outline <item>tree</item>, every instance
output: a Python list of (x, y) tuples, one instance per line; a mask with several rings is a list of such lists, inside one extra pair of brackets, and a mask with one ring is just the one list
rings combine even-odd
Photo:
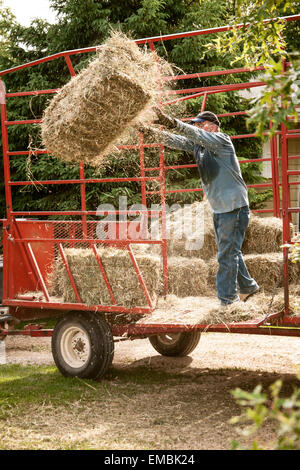
[[(0, 69), (4, 69), (61, 51), (102, 44), (112, 28), (120, 29), (134, 38), (138, 38), (212, 27), (227, 24), (233, 16), (235, 5), (223, 0), (139, 0), (51, 0), (51, 5), (58, 15), (58, 23), (51, 25), (39, 19), (32, 22), (29, 27), (20, 26), (2, 7), (0, 16), (5, 23), (5, 40), (1, 40)], [(230, 68), (236, 56), (233, 52), (222, 55), (213, 47), (207, 48), (211, 41), (210, 37), (202, 36), (156, 44), (159, 53), (186, 73)], [(80, 195), (76, 187), (58, 185), (54, 187), (27, 187), (22, 192), (13, 190), (14, 209), (61, 210), (80, 208)], [(47, 63), (5, 76), (4, 80), (8, 91), (19, 91), (56, 88), (63, 85), (70, 77), (65, 61), (61, 59), (51, 63)], [(78, 177), (79, 173), (78, 167), (65, 164), (50, 156), (36, 156), (33, 151), (30, 157), (17, 157), (12, 159), (12, 178), (16, 180), (24, 179), (24, 174), (34, 180), (55, 179), (58, 174), (63, 178)], [(87, 186), (87, 208), (95, 210), (102, 201), (116, 203), (120, 194), (127, 194), (129, 204), (138, 202), (140, 188), (138, 183), (126, 185), (105, 184), (99, 188)], [(40, 118), (47, 103), (47, 97), (43, 95), (24, 99), (9, 98), (9, 119), (19, 119)], [(23, 150), (29, 146), (32, 150), (41, 146), (38, 126), (31, 126), (29, 140), (26, 126), (10, 126), (10, 150)], [(86, 176), (135, 176), (138, 156), (130, 154), (130, 158), (112, 159), (109, 168), (96, 172), (91, 168), (86, 168)], [(208, 96), (207, 107), (218, 113), (244, 109), (245, 104), (237, 92), (231, 92)], [(168, 172), (168, 185), (173, 189), (199, 185), (198, 171), (187, 170)], [(259, 139), (253, 139), (245, 146), (243, 142), (236, 145), (239, 157), (252, 158), (259, 156), (261, 144)], [(222, 120), (222, 128), (230, 134), (247, 132), (245, 119), (228, 118)], [(198, 98), (181, 105), (177, 110), (183, 116), (198, 113), (203, 98)], [(199, 87), (219, 84), (219, 78), (210, 77), (201, 80), (195, 79), (185, 82), (184, 87)], [(192, 202), (196, 192), (169, 196), (168, 202)], [(179, 156), (173, 152), (167, 152), (167, 164), (189, 162), (187, 155)], [(245, 82), (245, 74), (222, 76), (222, 83)], [(73, 56), (72, 61), (77, 72), (86, 64), (87, 57)], [(260, 164), (255, 164), (255, 172), (244, 166), (246, 180), (252, 183)], [(0, 207), (2, 217), (4, 214), (4, 202)], [(177, 87), (182, 87), (182, 82), (178, 82)], [(150, 163), (153, 156), (148, 154)]]
[[(3, 8), (3, 2), (4, 1), (0, 0), (0, 29), (1, 33), (0, 40), (0, 69), (2, 69), (3, 64), (12, 63), (13, 59), (11, 53), (12, 41), (10, 35), (11, 30), (16, 24), (15, 17), (8, 8)], [(0, 180), (0, 196), (1, 194), (0, 203), (0, 217), (3, 217), (5, 213), (4, 186), (4, 182), (3, 177)], [(3, 160), (1, 157), (0, 162), (0, 170), (2, 176), (3, 174)]]

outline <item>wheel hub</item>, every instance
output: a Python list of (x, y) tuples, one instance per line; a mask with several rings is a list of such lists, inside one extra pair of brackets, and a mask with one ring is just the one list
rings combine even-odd
[(173, 344), (177, 342), (180, 336), (180, 333), (165, 333), (167, 334), (162, 334), (158, 335), (159, 340), (162, 344), (169, 345)]
[(66, 329), (62, 335), (61, 344), (61, 351), (64, 361), (70, 366), (75, 368), (82, 367), (88, 360), (91, 352), (91, 348), (89, 339), (85, 331), (78, 327), (73, 326)]

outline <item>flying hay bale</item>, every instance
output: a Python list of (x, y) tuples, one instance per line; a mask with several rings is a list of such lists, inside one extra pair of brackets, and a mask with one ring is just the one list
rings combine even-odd
[(159, 79), (164, 74), (172, 74), (171, 67), (154, 53), (138, 47), (135, 42), (127, 38), (124, 34), (114, 32), (100, 50), (96, 58), (82, 71), (65, 85), (52, 100), (44, 113), (41, 127), (43, 144), (53, 155), (65, 161), (74, 163), (82, 161), (94, 166), (100, 166), (105, 156), (111, 152), (117, 139), (124, 136), (128, 127), (133, 125), (137, 120), (141, 120), (144, 112), (148, 117), (150, 107), (156, 103), (159, 95)]
[[(117, 305), (128, 307), (145, 306), (147, 302), (145, 295), (139, 282), (138, 277), (131, 260), (128, 251), (115, 248), (110, 248), (98, 247), (97, 251), (100, 257), (114, 295)], [(82, 301), (88, 305), (112, 305), (112, 300), (102, 275), (97, 261), (93, 251), (88, 248), (70, 248), (65, 250), (65, 254), (77, 288)], [(160, 273), (160, 258), (143, 254), (135, 254), (135, 258), (142, 274), (151, 299), (155, 306), (157, 298), (157, 292), (159, 291)], [(49, 290), (63, 296), (65, 302), (77, 302), (66, 270), (61, 258), (57, 258), (54, 267), (51, 277), (53, 287)]]

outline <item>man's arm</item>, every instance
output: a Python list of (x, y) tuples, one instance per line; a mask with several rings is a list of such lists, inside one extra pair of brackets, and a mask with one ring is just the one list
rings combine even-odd
[(229, 136), (219, 132), (208, 132), (203, 130), (198, 127), (185, 123), (164, 113), (158, 106), (154, 108), (157, 117), (154, 123), (160, 124), (171, 130), (179, 133), (193, 143), (201, 146), (206, 148), (210, 151), (215, 152), (219, 151), (226, 146), (232, 146)]
[(170, 132), (165, 131), (161, 131), (157, 129), (150, 127), (141, 128), (141, 131), (146, 135), (156, 136), (157, 140), (167, 147), (172, 149), (184, 151), (193, 154), (194, 152), (194, 143), (186, 137), (181, 135), (174, 134)]
[(208, 132), (197, 127), (183, 122), (177, 119), (175, 119), (176, 124), (178, 132), (188, 139), (190, 141), (194, 143), (202, 146), (210, 151), (214, 152), (218, 151), (228, 145), (232, 145), (230, 138), (225, 134), (218, 132)]

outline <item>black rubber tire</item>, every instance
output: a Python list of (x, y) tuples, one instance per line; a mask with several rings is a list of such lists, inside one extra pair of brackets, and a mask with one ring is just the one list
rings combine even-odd
[(156, 351), (165, 356), (181, 357), (189, 355), (196, 347), (200, 341), (201, 333), (199, 330), (194, 330), (189, 332), (175, 333), (166, 333), (149, 337), (149, 341)]
[[(93, 379), (100, 379), (106, 373), (112, 362), (114, 354), (114, 342), (110, 327), (104, 319), (99, 315), (88, 312), (68, 312), (56, 325), (53, 332), (51, 343), (53, 358), (57, 367), (62, 374), (67, 377), (75, 377)], [(80, 358), (80, 353), (83, 353), (84, 359)]]

